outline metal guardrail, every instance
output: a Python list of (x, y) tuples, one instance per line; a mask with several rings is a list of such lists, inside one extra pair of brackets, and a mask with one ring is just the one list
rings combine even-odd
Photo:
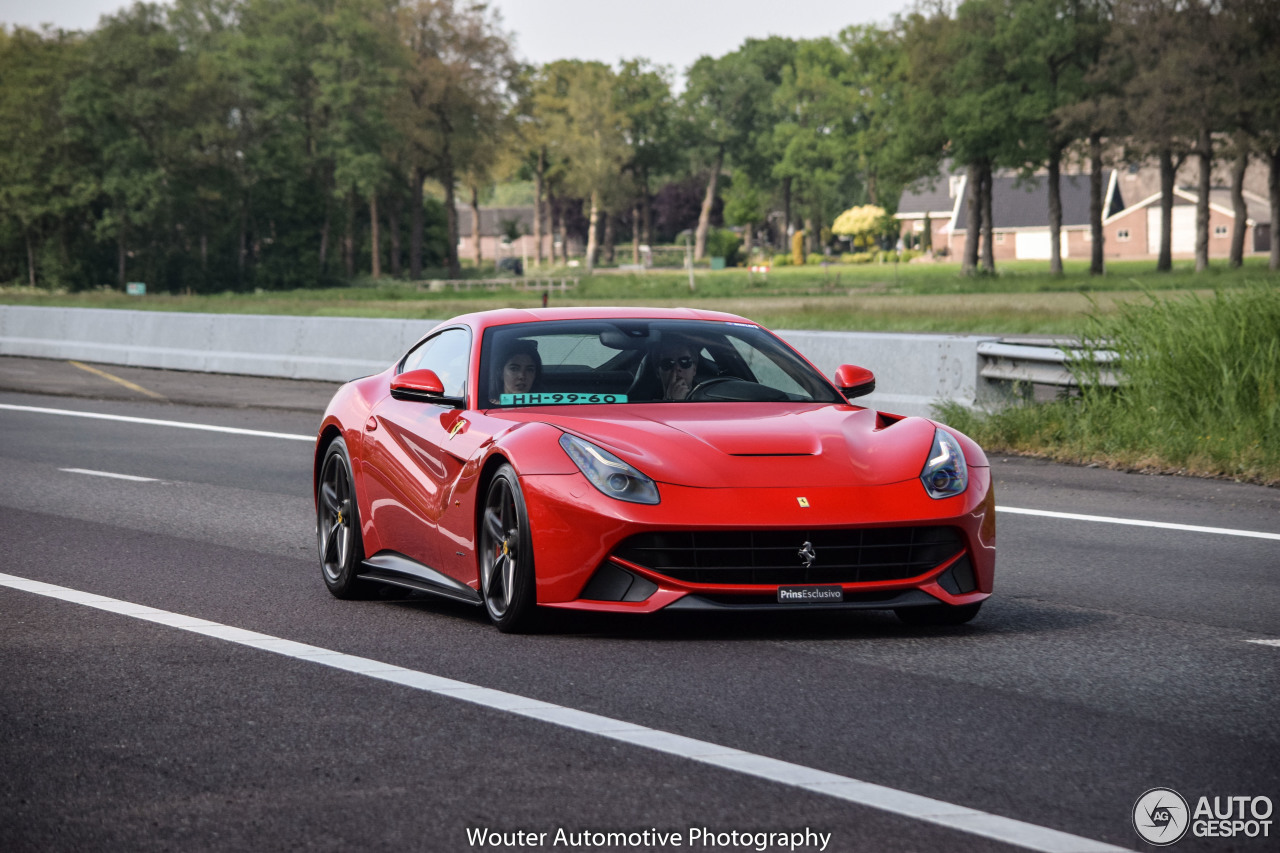
[(1078, 387), (1079, 381), (1067, 366), (1074, 362), (1092, 359), (1097, 367), (1099, 384), (1113, 388), (1119, 385), (1118, 372), (1107, 367), (1117, 361), (1118, 355), (1111, 350), (1090, 350), (1079, 347), (1079, 342), (1073, 339), (1050, 338), (989, 341), (977, 344), (977, 353), (981, 361), (978, 375), (987, 380), (1061, 387)]

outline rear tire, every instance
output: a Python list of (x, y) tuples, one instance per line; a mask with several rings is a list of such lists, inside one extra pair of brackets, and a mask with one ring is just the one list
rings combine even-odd
[(504, 464), (495, 474), (488, 487), (480, 520), (479, 547), (481, 593), (486, 611), (493, 624), (504, 633), (526, 632), (533, 629), (537, 614), (534, 565), (527, 511), (516, 473), (510, 465)]
[(943, 604), (895, 609), (895, 615), (905, 624), (913, 626), (954, 626), (967, 623), (976, 617), (983, 602), (965, 605), (949, 605)]
[(339, 436), (330, 443), (325, 453), (316, 497), (318, 546), (323, 578), (331, 594), (340, 599), (359, 599), (376, 595), (378, 585), (359, 579), (357, 575), (365, 555), (363, 547), (354, 480), (345, 442)]

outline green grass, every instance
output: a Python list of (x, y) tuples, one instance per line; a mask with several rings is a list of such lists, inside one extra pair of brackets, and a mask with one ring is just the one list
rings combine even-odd
[[(738, 269), (696, 272), (693, 291), (685, 271), (620, 272), (607, 270), (588, 277), (576, 269), (559, 268), (545, 273), (556, 278), (579, 277), (576, 289), (551, 295), (551, 305), (602, 305), (691, 306), (740, 314), (774, 328), (800, 329), (1078, 335), (1089, 311), (1109, 314), (1153, 289), (1179, 296), (1262, 281), (1280, 287), (1280, 275), (1268, 272), (1262, 259), (1251, 259), (1244, 268), (1234, 271), (1219, 263), (1203, 274), (1195, 274), (1189, 263), (1179, 263), (1171, 273), (1155, 273), (1151, 262), (1113, 262), (1104, 277), (1090, 277), (1083, 261), (1068, 261), (1065, 276), (1049, 276), (1043, 262), (1005, 262), (996, 276), (960, 277), (957, 264), (929, 263), (779, 267), (763, 277)], [(0, 289), (0, 303), (204, 312), (443, 319), (459, 313), (502, 307), (533, 307), (540, 304), (540, 294), (515, 289), (435, 292), (419, 285), (383, 279), (337, 288), (200, 295), (153, 294), (134, 298), (112, 289), (56, 294), (17, 287)]]
[(1126, 303), (1111, 315), (1094, 315), (1086, 331), (1090, 345), (1117, 351), (1123, 382), (1116, 389), (1089, 382), (1091, 371), (1082, 366), (1075, 371), (1084, 383), (1080, 395), (1050, 403), (1022, 405), (986, 415), (948, 405), (938, 414), (991, 449), (1035, 454), (1061, 460), (1097, 462), (1117, 467), (1185, 472), (1280, 486), (1280, 289), (1269, 285), (1256, 285), (1199, 297), (1172, 299), (1151, 293), (1141, 302)]

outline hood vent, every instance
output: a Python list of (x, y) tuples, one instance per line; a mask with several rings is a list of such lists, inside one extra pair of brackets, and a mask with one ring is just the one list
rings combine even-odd
[(744, 457), (757, 458), (761, 457), (768, 458), (791, 457), (806, 457), (816, 455), (811, 453), (797, 453), (783, 452), (775, 453), (763, 452), (761, 453), (731, 453), (727, 455), (738, 457)]

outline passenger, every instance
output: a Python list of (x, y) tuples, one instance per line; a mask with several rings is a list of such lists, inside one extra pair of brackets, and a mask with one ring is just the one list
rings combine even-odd
[(540, 378), (542, 371), (542, 364), (536, 341), (517, 339), (508, 350), (505, 357), (495, 362), (495, 367), (490, 383), (492, 404), (500, 405), (500, 394), (523, 394), (531, 392)]
[(694, 348), (682, 338), (671, 338), (663, 342), (659, 348), (657, 366), (663, 393), (662, 400), (684, 400), (695, 385), (695, 375), (698, 363)]

